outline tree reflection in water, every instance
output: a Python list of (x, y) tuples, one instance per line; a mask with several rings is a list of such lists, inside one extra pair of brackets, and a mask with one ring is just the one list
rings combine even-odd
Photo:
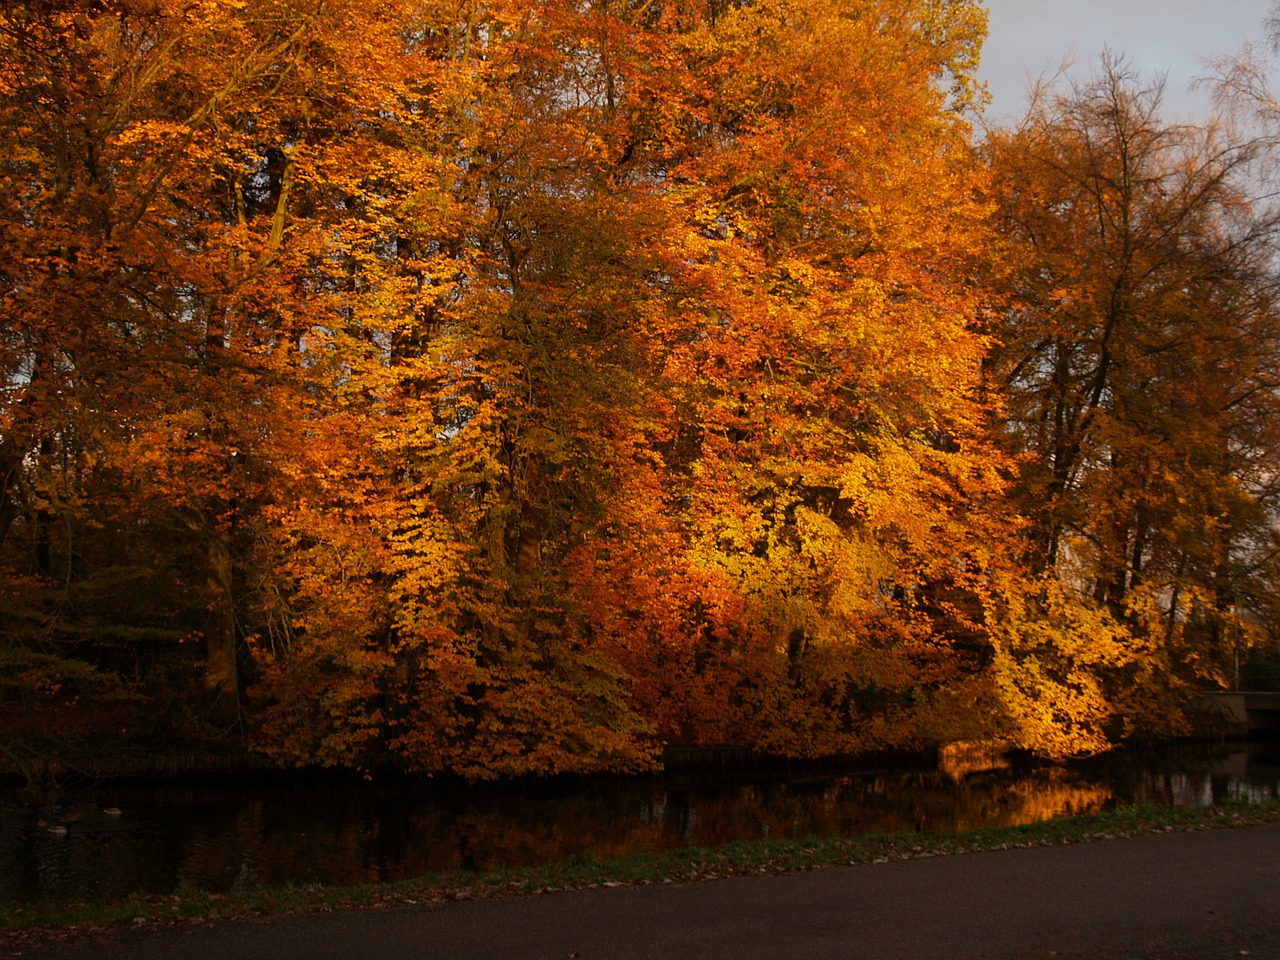
[(1115, 802), (1210, 803), (1230, 799), (1262, 800), (1277, 795), (1280, 773), (1275, 748), (1255, 745), (1247, 752), (1164, 751), (1071, 765), (1021, 763), (980, 751), (946, 753), (937, 764), (877, 769), (825, 767), (746, 775), (694, 770), (659, 777), (577, 778), (479, 786), (402, 780), (363, 782), (293, 778), (224, 785), (104, 786), (61, 797), (61, 805), (34, 806), (13, 795), (0, 799), (0, 899), (91, 899), (192, 888), (220, 891), (297, 883), (349, 884), (393, 880), (446, 870), (487, 870), (563, 860), (579, 854), (605, 858), (688, 845), (709, 846), (744, 839), (909, 831), (944, 832), (1020, 824), (1099, 810)]

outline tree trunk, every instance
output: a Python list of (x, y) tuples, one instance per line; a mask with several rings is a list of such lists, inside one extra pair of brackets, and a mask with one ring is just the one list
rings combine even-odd
[(227, 533), (216, 530), (211, 536), (208, 551), (208, 587), (209, 605), (205, 631), (206, 649), (204, 684), (211, 720), (216, 724), (230, 726), (238, 723), (240, 716), (239, 689), (232, 598), (232, 559)]

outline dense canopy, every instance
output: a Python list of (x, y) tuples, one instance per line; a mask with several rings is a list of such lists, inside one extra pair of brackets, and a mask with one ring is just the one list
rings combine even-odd
[(1276, 610), (1280, 349), (1272, 214), (1253, 198), (1265, 141), (1161, 122), (1156, 94), (1111, 61), (1092, 83), (1042, 98), (1018, 128), (976, 133), (984, 13), (974, 0), (12, 0), (0, 14), (0, 708), (16, 763), (88, 737), (157, 743), (161, 733), (241, 738), (281, 763), (453, 771), (471, 777), (650, 767), (668, 745), (737, 746), (801, 757), (989, 738), (1060, 757), (1178, 728), (1188, 689), (1224, 680), (1238, 650), (1265, 649)]

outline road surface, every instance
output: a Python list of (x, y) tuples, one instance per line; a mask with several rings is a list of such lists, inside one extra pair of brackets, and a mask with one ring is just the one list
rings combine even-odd
[(900, 960), (904, 958), (1115, 958), (1119, 960), (1203, 960), (1248, 957), (1280, 960), (1280, 830), (1280, 824), (1245, 829), (1159, 835), (1060, 847), (1021, 849), (858, 866), (781, 876), (551, 894), (511, 900), (226, 921), (197, 925), (151, 925), (94, 933), (61, 943), (13, 945), (25, 960), (496, 960), (758, 960), (769, 958)]

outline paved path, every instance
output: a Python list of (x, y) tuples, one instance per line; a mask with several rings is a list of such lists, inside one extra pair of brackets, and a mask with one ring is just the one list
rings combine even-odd
[(1280, 960), (1280, 824), (1248, 829), (1154, 836), (1065, 847), (1024, 849), (844, 868), (789, 876), (730, 879), (697, 884), (605, 889), (504, 901), (222, 922), (203, 926), (129, 928), (77, 943), (24, 948), (23, 960), (337, 960), (683, 960), (756, 960), (760, 958), (886, 958), (1103, 958), (1157, 960), (1257, 957)]

